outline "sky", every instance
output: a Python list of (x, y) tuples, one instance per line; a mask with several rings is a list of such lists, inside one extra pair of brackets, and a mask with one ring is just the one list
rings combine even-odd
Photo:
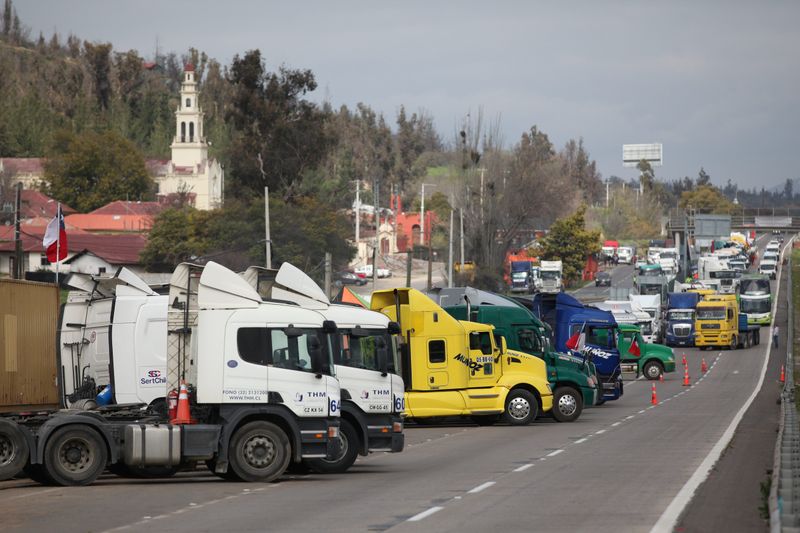
[(486, 121), (499, 121), (502, 139), (510, 147), (535, 124), (558, 146), (581, 137), (603, 176), (636, 177), (637, 170), (622, 167), (622, 144), (662, 142), (664, 162), (655, 175), (664, 180), (696, 175), (702, 165), (717, 186), (730, 180), (743, 188), (780, 186), (788, 178), (797, 178), (800, 104), (800, 1), (588, 1), (556, 2), (543, 0), (478, 2), (468, 0), (383, 2), (369, 1), (279, 1), (235, 0), (218, 1), (154, 0), (14, 0), (14, 6), (31, 36), (72, 33), (84, 40), (110, 42), (118, 52), (133, 49), (149, 60), (155, 52), (184, 54), (193, 46), (224, 64), (252, 49), (260, 49), (270, 69), (280, 66), (313, 70), (320, 88), (311, 98), (351, 107), (360, 101), (380, 112), (392, 123), (401, 104), (410, 112), (423, 110), (432, 115), (443, 140), (451, 143), (465, 115), (481, 110)]

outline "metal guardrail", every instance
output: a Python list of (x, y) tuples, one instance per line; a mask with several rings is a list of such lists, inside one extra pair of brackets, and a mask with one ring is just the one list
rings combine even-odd
[(787, 334), (785, 368), (785, 381), (781, 397), (781, 410), (778, 434), (774, 454), (774, 464), (771, 479), (771, 485), (769, 498), (770, 530), (775, 533), (786, 531), (800, 531), (800, 428), (795, 400), (793, 349), (794, 329), (794, 316), (792, 276), (792, 259), (790, 246), (788, 259), (787, 296)]

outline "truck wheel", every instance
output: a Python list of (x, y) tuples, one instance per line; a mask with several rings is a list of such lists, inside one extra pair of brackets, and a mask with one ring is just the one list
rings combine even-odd
[(512, 425), (526, 425), (531, 423), (536, 417), (538, 413), (538, 402), (533, 394), (524, 389), (514, 389), (507, 396), (503, 415), (504, 419)]
[(229, 467), (237, 477), (244, 481), (259, 482), (269, 482), (279, 477), (287, 468), (291, 455), (291, 448), (289, 440), (283, 431), (279, 427), (272, 423), (264, 421), (255, 421), (246, 424), (237, 430), (231, 440), (230, 453), (230, 463)]
[(77, 486), (90, 484), (105, 470), (107, 461), (107, 451), (106, 444), (96, 431), (88, 427), (74, 426), (65, 426), (56, 430), (46, 443), (44, 454), (44, 466), (47, 474), (56, 484), (64, 486)]
[(358, 435), (352, 424), (345, 419), (341, 419), (339, 435), (340, 435), (341, 453), (336, 459), (313, 459), (305, 461), (311, 469), (319, 473), (325, 474), (342, 473), (348, 470), (353, 464), (357, 458), (360, 442)]
[(44, 465), (40, 464), (30, 464), (30, 463), (25, 466), (23, 470), (24, 474), (28, 476), (32, 480), (38, 483), (45, 485), (52, 485), (53, 481), (47, 474), (45, 470)]
[(649, 380), (657, 380), (663, 373), (663, 368), (659, 362), (650, 360), (646, 363), (643, 369), (643, 373), (645, 377)]
[(553, 411), (553, 415), (556, 421), (561, 422), (572, 422), (578, 419), (583, 409), (583, 399), (579, 392), (572, 387), (565, 386), (559, 388), (555, 391), (553, 400), (554, 404)]
[(733, 336), (731, 340), (729, 347), (728, 345), (729, 350), (733, 350), (737, 349), (738, 345), (738, 340), (736, 336)]
[(29, 452), (27, 442), (22, 432), (15, 423), (4, 420), (0, 420), (0, 481), (10, 479), (21, 471), (25, 466), (28, 460)]

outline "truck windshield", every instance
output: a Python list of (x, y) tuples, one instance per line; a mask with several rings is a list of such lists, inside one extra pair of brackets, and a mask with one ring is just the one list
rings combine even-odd
[(726, 316), (726, 311), (725, 307), (698, 307), (696, 312), (698, 320), (725, 320)]
[(640, 322), (637, 322), (637, 324), (640, 328), (640, 333), (643, 335), (651, 335), (652, 333), (652, 323), (649, 321), (644, 321)]
[(512, 275), (512, 280), (517, 281), (524, 281), (527, 279), (528, 273), (526, 272), (513, 272)]
[(756, 314), (769, 313), (771, 310), (771, 303), (769, 297), (765, 297), (763, 298), (754, 299), (746, 298), (742, 298), (740, 304), (742, 313)]
[(775, 264), (764, 264), (762, 263), (760, 267), (761, 270), (765, 272), (770, 272), (775, 270)]
[(396, 349), (396, 344), (385, 329), (361, 329), (358, 335), (354, 335), (352, 329), (339, 329), (334, 348), (334, 363), (339, 365), (368, 370), (381, 371), (377, 355), (379, 349), (387, 349), (387, 362), (391, 364), (397, 362)]
[(531, 267), (531, 263), (526, 261), (515, 261), (511, 263), (511, 272), (526, 272), (530, 271)]
[(545, 270), (541, 271), (541, 278), (544, 279), (557, 279), (561, 276), (560, 275), (557, 271), (548, 271)]
[(688, 310), (676, 310), (668, 312), (668, 320), (694, 320), (694, 311)]
[(731, 270), (726, 270), (724, 271), (714, 271), (710, 272), (710, 279), (735, 279), (736, 275), (735, 271)]
[(654, 295), (661, 294), (661, 285), (643, 284), (639, 286), (640, 295)]

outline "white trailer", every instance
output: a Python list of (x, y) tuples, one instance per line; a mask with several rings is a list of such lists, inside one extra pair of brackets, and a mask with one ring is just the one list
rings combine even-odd
[(545, 293), (557, 293), (563, 291), (563, 264), (561, 260), (557, 260), (553, 261), (540, 261), (540, 273), (542, 281), (540, 292)]

